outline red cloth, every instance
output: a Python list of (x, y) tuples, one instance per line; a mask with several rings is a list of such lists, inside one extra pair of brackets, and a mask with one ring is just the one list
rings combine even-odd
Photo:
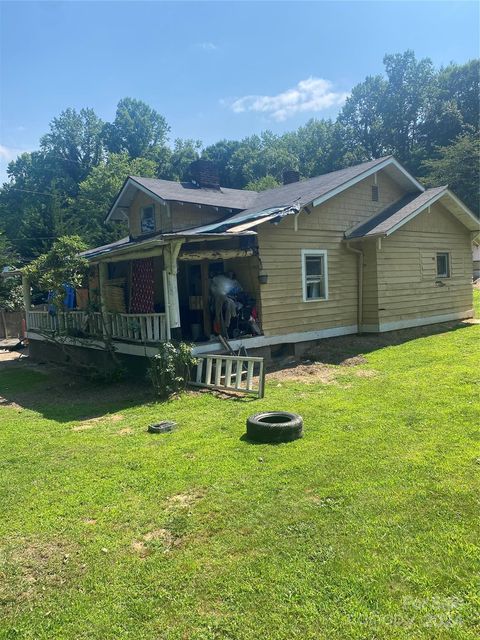
[(130, 313), (154, 313), (154, 265), (153, 258), (133, 260), (132, 267), (131, 292), (130, 307)]

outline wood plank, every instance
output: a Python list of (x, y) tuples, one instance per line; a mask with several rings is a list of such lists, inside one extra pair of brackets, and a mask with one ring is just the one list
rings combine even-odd
[(206, 362), (205, 383), (207, 385), (211, 384), (212, 368), (212, 357), (207, 355)]

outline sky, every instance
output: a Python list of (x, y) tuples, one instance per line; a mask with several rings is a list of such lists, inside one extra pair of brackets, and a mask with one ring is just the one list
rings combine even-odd
[(112, 121), (118, 101), (125, 96), (141, 99), (165, 116), (171, 127), (171, 138), (198, 138), (206, 145), (223, 138), (238, 139), (267, 129), (279, 133), (296, 128), (312, 117), (335, 117), (352, 87), (369, 75), (383, 73), (383, 55), (413, 49), (418, 58), (429, 57), (437, 67), (453, 61), (460, 63), (479, 56), (479, 3), (472, 1), (408, 1), (228, 2), (93, 1), (31, 2), (18, 1), (0, 2), (0, 183), (6, 179), (6, 163), (24, 150), (37, 149), (40, 136), (48, 131), (49, 122), (65, 108), (92, 107), (101, 118)]

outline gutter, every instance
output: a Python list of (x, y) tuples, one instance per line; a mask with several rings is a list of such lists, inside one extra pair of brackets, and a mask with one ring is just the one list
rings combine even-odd
[(346, 243), (346, 248), (351, 252), (357, 254), (358, 259), (357, 262), (357, 318), (358, 332), (361, 333), (361, 328), (363, 324), (363, 263), (364, 255), (362, 250), (358, 249), (352, 247), (350, 242), (348, 240)]

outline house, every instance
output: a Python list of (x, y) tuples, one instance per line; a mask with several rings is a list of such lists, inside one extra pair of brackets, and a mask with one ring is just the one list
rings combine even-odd
[(474, 280), (480, 279), (480, 242), (474, 242), (473, 251), (473, 276)]
[[(286, 343), (298, 353), (312, 341), (327, 337), (367, 332), (381, 332), (472, 317), (472, 240), (479, 235), (479, 220), (445, 185), (427, 190), (390, 155), (303, 181), (295, 171), (285, 171), (283, 185), (260, 193), (220, 187), (214, 164), (203, 160), (192, 163), (192, 182), (184, 183), (131, 176), (127, 178), (105, 219), (128, 221), (129, 235), (111, 244), (84, 252), (91, 266), (89, 299), (97, 305), (93, 313), (78, 309), (55, 317), (30, 309), (29, 286), (25, 281), (28, 331), (33, 355), (39, 350), (46, 331), (72, 328), (70, 342), (85, 349), (102, 349), (102, 342), (95, 339), (107, 326), (118, 353), (133, 356), (154, 355), (157, 343), (171, 338), (194, 341), (197, 354), (223, 351), (223, 345), (213, 337), (218, 331), (228, 335), (232, 349), (247, 348), (249, 353), (268, 354)], [(222, 327), (219, 321), (228, 298), (220, 296), (212, 307), (212, 292), (227, 281), (235, 291), (235, 303)]]

